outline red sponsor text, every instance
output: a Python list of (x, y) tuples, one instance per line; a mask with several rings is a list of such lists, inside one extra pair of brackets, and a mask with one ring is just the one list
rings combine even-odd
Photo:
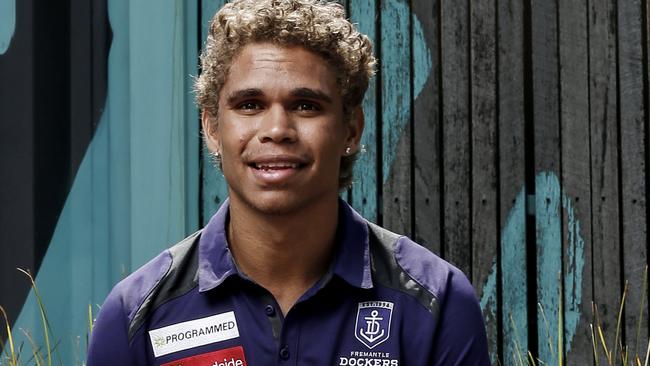
[(193, 356), (173, 361), (162, 365), (163, 366), (247, 366), (244, 354), (243, 347), (239, 346), (234, 347), (217, 351)]

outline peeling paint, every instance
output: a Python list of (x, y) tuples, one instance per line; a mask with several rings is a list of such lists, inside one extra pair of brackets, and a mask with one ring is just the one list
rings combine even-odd
[[(559, 307), (560, 281), (558, 275), (562, 269), (562, 239), (568, 243), (567, 260), (568, 265), (564, 277), (564, 337), (566, 354), (570, 351), (581, 315), (583, 271), (585, 262), (584, 251), (584, 240), (581, 234), (581, 223), (577, 219), (570, 197), (560, 191), (559, 179), (554, 173), (542, 172), (536, 177), (536, 194), (538, 251), (538, 297), (546, 319), (539, 312), (538, 319), (540, 335), (540, 359), (547, 361), (557, 358), (548, 346), (550, 337), (553, 347), (557, 346), (557, 326), (559, 318)], [(515, 356), (518, 349), (524, 356), (528, 349), (527, 343), (526, 274), (526, 225), (526, 193), (522, 187), (503, 227), (501, 238), (502, 290), (504, 346), (504, 364), (516, 364)], [(480, 304), (484, 314), (493, 314), (496, 310), (496, 292), (497, 270), (495, 262), (483, 287)], [(562, 238), (561, 226), (560, 196), (562, 208), (567, 216), (567, 238)], [(547, 334), (546, 323), (549, 329)]]
[(529, 347), (527, 334), (528, 324), (527, 295), (528, 291), (527, 284), (526, 255), (526, 191), (523, 187), (518, 194), (509, 214), (501, 236), (501, 248), (502, 280), (503, 293), (502, 297), (503, 315), (503, 333), (506, 340), (503, 345), (504, 351), (504, 364), (509, 365), (516, 364), (515, 357), (518, 351), (524, 354)]
[(539, 358), (548, 362), (557, 358), (558, 329), (560, 300), (559, 296), (561, 288), (560, 278), (562, 267), (562, 243), (561, 220), (561, 199), (560, 184), (556, 175), (551, 172), (543, 172), (537, 175), (535, 183), (536, 195), (535, 194), (537, 253), (537, 297), (539, 305), (537, 312), (538, 334), (538, 344)]
[(4, 54), (8, 49), (11, 43), (15, 31), (16, 17), (16, 5), (15, 0), (0, 0), (0, 55)]
[(414, 73), (413, 77), (414, 89), (414, 100), (421, 93), (430, 75), (432, 67), (431, 52), (427, 45), (421, 23), (415, 14), (412, 19), (413, 19), (413, 57)]
[[(485, 284), (483, 285), (481, 298), (480, 299), (480, 306), (486, 322), (491, 321), (497, 321), (497, 296), (496, 285), (497, 277), (496, 275), (497, 271), (496, 258), (494, 258), (490, 273)], [(497, 355), (494, 351), (490, 353), (491, 364), (495, 364)]]
[(581, 228), (580, 221), (575, 218), (575, 214), (571, 198), (564, 194), (562, 202), (567, 218), (567, 236), (566, 241), (568, 244), (568, 264), (564, 278), (564, 326), (566, 349), (567, 354), (571, 349), (572, 344), (581, 315), (580, 310), (580, 306), (582, 302), (582, 279), (585, 262), (584, 253), (584, 240), (581, 234)]
[[(504, 322), (503, 326), (504, 338), (504, 365), (516, 364), (514, 356), (518, 350), (525, 354), (528, 347), (527, 332), (527, 302), (526, 273), (526, 234), (525, 230), (526, 210), (525, 202), (526, 196), (525, 190), (522, 188), (515, 200), (502, 231), (501, 240), (501, 257), (502, 267), (509, 269), (502, 271), (503, 303)], [(496, 312), (497, 291), (496, 287), (497, 281), (497, 264), (495, 258), (489, 275), (484, 285), (480, 301), (480, 305), (486, 318), (497, 319)], [(491, 355), (492, 363), (495, 363), (497, 354), (493, 352)]]
[[(377, 95), (376, 90), (378, 81), (374, 78), (370, 80), (363, 104), (365, 126), (361, 141), (364, 148), (355, 165), (354, 182), (352, 189), (352, 205), (362, 216), (371, 221), (375, 222), (377, 218), (377, 182), (379, 178), (376, 165), (377, 151)], [(369, 36), (375, 45), (376, 43), (374, 37), (376, 33), (376, 9), (374, 0), (356, 0), (350, 3), (350, 16), (357, 25), (359, 31)]]
[[(387, 94), (383, 96), (384, 120), (389, 122), (383, 125), (384, 145), (391, 148), (384, 148), (383, 161), (383, 182), (386, 183), (390, 176), (391, 168), (395, 159), (398, 144), (411, 117), (412, 103), (403, 101), (409, 98), (408, 90), (401, 87), (405, 80), (393, 80), (401, 76), (396, 73), (387, 72), (384, 76), (384, 90)], [(416, 16), (412, 16), (413, 37), (412, 41), (413, 51), (413, 99), (417, 98), (422, 91), (430, 75), (432, 65), (431, 52), (426, 43), (421, 23)], [(407, 45), (393, 39), (396, 35), (390, 34), (391, 40), (382, 38), (383, 49), (382, 54), (384, 59), (379, 62), (386, 67), (398, 67), (403, 61), (403, 50)], [(402, 0), (391, 0), (387, 2), (386, 8), (390, 10), (392, 14), (403, 14), (399, 17), (393, 16), (384, 19), (385, 26), (389, 29), (402, 29), (409, 28), (397, 23), (399, 19), (408, 19), (410, 12), (408, 4)], [(381, 34), (384, 38), (389, 36)]]

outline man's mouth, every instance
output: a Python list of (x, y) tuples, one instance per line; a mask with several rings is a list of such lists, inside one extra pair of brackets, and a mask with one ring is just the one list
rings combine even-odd
[(264, 156), (258, 156), (250, 160), (248, 164), (257, 180), (264, 185), (270, 185), (285, 184), (302, 172), (305, 167), (309, 165), (309, 161), (298, 156), (290, 155), (268, 155)]
[(267, 171), (272, 170), (295, 169), (302, 168), (305, 164), (301, 163), (287, 162), (270, 162), (266, 163), (253, 163), (249, 165), (258, 170), (262, 170)]

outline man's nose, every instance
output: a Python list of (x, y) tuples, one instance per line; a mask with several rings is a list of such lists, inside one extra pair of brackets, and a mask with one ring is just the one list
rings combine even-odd
[(290, 111), (287, 111), (282, 105), (273, 105), (264, 116), (261, 122), (260, 128), (258, 132), (258, 137), (260, 142), (291, 143), (296, 141), (297, 135)]

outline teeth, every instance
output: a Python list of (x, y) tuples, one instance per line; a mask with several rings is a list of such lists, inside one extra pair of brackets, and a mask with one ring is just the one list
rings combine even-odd
[(255, 167), (258, 169), (268, 170), (271, 169), (288, 169), (290, 168), (295, 169), (299, 167), (299, 163), (297, 163), (276, 162), (278, 163), (255, 163)]

